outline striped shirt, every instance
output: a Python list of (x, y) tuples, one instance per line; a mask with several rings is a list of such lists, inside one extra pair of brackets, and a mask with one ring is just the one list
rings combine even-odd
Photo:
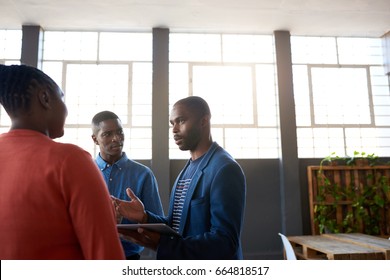
[(193, 161), (190, 158), (190, 163), (184, 171), (178, 181), (175, 192), (174, 199), (173, 211), (172, 224), (172, 228), (177, 231), (179, 231), (180, 222), (184, 204), (189, 187), (193, 177), (198, 167), (202, 157), (201, 157)]

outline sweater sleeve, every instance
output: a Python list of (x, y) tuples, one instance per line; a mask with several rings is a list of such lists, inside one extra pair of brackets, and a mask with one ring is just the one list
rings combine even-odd
[(104, 179), (89, 154), (84, 151), (71, 150), (64, 159), (60, 175), (62, 184), (62, 190), (65, 201), (68, 206), (69, 215), (85, 259), (124, 259), (124, 255), (117, 231), (116, 226), (113, 209), (107, 188), (105, 186)]

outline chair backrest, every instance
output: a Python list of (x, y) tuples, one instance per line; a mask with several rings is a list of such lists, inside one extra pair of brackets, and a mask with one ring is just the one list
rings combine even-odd
[(286, 259), (289, 260), (297, 260), (294, 250), (291, 244), (285, 235), (284, 235), (280, 233), (279, 234), (282, 240), (284, 247), (286, 255)]

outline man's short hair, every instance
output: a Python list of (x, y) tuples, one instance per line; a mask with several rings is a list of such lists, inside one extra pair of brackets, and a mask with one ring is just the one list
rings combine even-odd
[(192, 112), (196, 114), (200, 117), (208, 116), (211, 117), (211, 114), (209, 106), (207, 102), (202, 98), (198, 96), (188, 96), (190, 97), (183, 98), (176, 102), (176, 104), (180, 104), (185, 106)]
[(95, 135), (99, 130), (99, 124), (103, 121), (114, 119), (116, 119), (120, 120), (120, 118), (114, 113), (110, 111), (104, 111), (97, 113), (92, 119), (92, 130)]
[(95, 126), (99, 126), (100, 122), (107, 120), (114, 119), (119, 119), (119, 117), (114, 113), (110, 111), (103, 111), (98, 113), (93, 117), (92, 122), (92, 124)]

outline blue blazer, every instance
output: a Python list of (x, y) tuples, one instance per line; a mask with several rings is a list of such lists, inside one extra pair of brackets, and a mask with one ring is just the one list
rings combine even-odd
[[(181, 237), (161, 235), (160, 243), (157, 252), (157, 259), (242, 259), (241, 234), (245, 207), (246, 181), (243, 171), (239, 165), (224, 149), (214, 142), (203, 158), (190, 184), (184, 204), (179, 230)], [(148, 223), (165, 223), (172, 226), (172, 215), (175, 189), (181, 173), (176, 180), (171, 195), (168, 217), (161, 217), (148, 211)]]

